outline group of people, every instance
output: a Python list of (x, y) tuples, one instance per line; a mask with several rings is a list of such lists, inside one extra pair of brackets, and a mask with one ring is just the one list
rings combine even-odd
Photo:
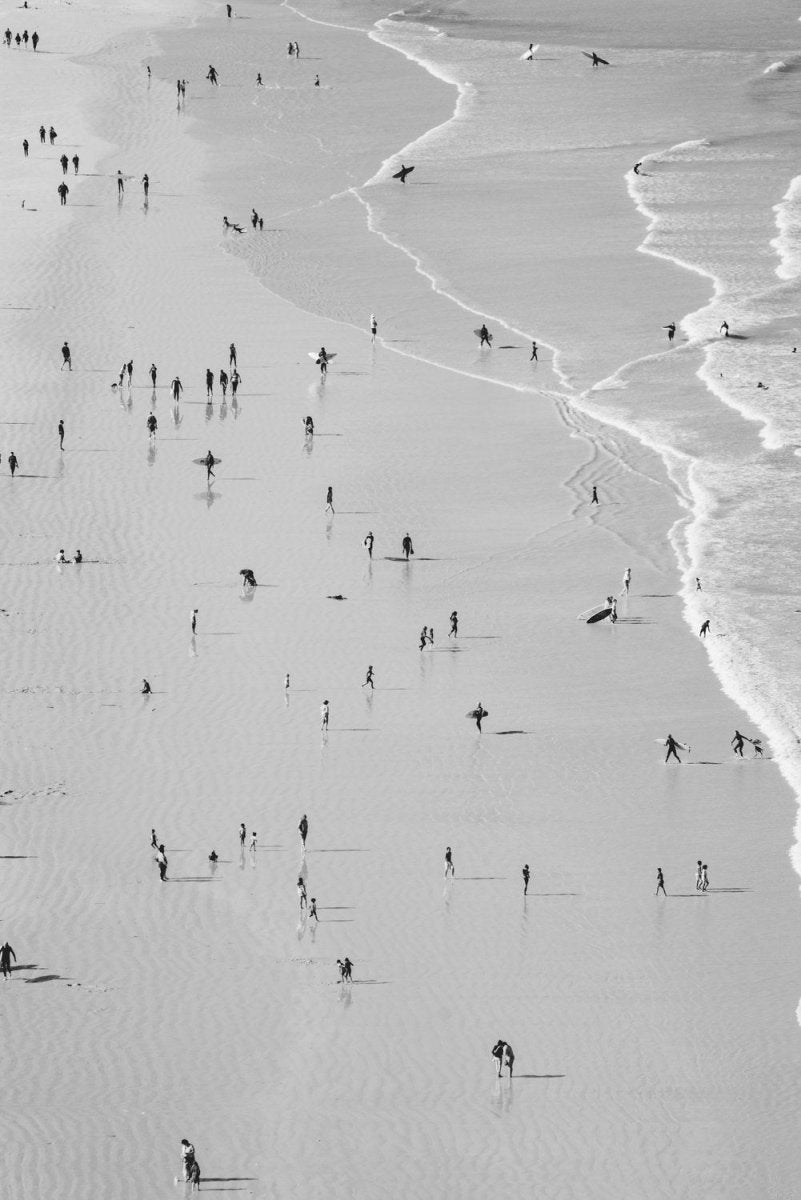
[(13, 41), (17, 48), (27, 48), (29, 40), (34, 51), (37, 50), (40, 38), (36, 30), (30, 36), (26, 28), (21, 35), (18, 31), (12, 38), (12, 31), (8, 26), (4, 33), (4, 40), (6, 45), (10, 47)]

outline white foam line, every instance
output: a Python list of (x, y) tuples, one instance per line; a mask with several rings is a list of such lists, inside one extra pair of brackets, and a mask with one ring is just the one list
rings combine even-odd
[(801, 269), (798, 253), (794, 254), (795, 266), (791, 252), (790, 234), (798, 232), (801, 227), (801, 219), (793, 219), (790, 210), (790, 203), (801, 198), (801, 176), (795, 176), (791, 181), (787, 191), (773, 210), (776, 215), (777, 236), (770, 243), (771, 248), (776, 250), (780, 260), (779, 264), (776, 268), (776, 275), (783, 280), (791, 280), (797, 278)]
[(287, 0), (282, 0), (281, 6), (286, 8), (301, 18), (313, 24), (355, 32), (366, 35), (368, 31), (363, 28), (349, 26), (339, 23), (317, 19), (309, 16), (287, 2)]

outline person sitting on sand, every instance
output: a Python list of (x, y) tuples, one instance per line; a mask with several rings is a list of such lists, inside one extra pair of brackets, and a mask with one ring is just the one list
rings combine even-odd
[(69, 562), (66, 558), (63, 548), (59, 550), (59, 555), (57, 560), (59, 564), (65, 564)]
[(83, 559), (82, 553), (80, 549), (77, 549), (75, 553), (74, 559), (74, 563), (78, 564), (82, 563)]

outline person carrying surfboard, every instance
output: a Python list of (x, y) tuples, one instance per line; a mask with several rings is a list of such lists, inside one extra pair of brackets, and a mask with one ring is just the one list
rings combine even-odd
[(676, 749), (681, 749), (689, 752), (690, 747), (679, 742), (674, 739), (669, 733), (664, 744), (667, 748), (667, 752), (665, 760), (666, 763), (671, 756), (675, 758), (677, 762), (681, 763)]
[(480, 343), (480, 347), (485, 344), (491, 348), (491, 344), (492, 338), (487, 328), (486, 324), (483, 324), (479, 331)]
[(321, 375), (325, 375), (327, 373), (328, 363), (328, 355), (323, 345), (318, 352), (317, 362), (320, 367)]
[(210, 482), (210, 479), (215, 476), (213, 469), (215, 459), (210, 449), (202, 462), (207, 468), (207, 482)]

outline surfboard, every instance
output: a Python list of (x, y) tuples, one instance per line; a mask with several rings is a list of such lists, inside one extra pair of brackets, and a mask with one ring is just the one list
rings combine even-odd
[(392, 178), (397, 179), (405, 180), (405, 177), (414, 171), (415, 167), (411, 166), (409, 167), (404, 167), (396, 173), (393, 174)]
[(521, 60), (526, 61), (526, 60), (531, 61), (536, 53), (540, 47), (541, 44), (531, 45), (531, 49), (527, 50), (524, 54), (520, 56)]
[[(207, 462), (206, 458), (197, 458), (192, 461), (197, 465), (207, 466)], [(221, 458), (215, 457), (214, 456), (213, 465), (217, 465), (221, 462)]]
[[(677, 748), (688, 753), (691, 751), (691, 747), (687, 744), (681, 743), (674, 739)], [(656, 744), (666, 747), (667, 742), (667, 738), (656, 738), (655, 740)]]
[(598, 55), (591, 52), (582, 52), (582, 54), (595, 62), (605, 65), (611, 65), (608, 61), (602, 58)]
[[(481, 339), (482, 335), (482, 331), (480, 328), (473, 331), (476, 336)], [(488, 333), (488, 339), (491, 344), (493, 337), (493, 333)]]
[(591, 617), (603, 610), (608, 608), (608, 603), (601, 603), (595, 605), (579, 614), (576, 619), (586, 621)]
[[(308, 356), (311, 358), (319, 365), (320, 361), (319, 354), (318, 352), (308, 352)], [(327, 353), (327, 361), (329, 362), (338, 355), (334, 352), (332, 353)]]
[[(467, 719), (475, 719), (479, 716), (479, 709), (474, 709), (465, 714)], [(483, 710), (482, 715), (482, 719), (489, 715), (488, 710)]]
[(601, 621), (609, 617), (613, 610), (607, 607), (606, 606), (587, 619), (586, 623), (590, 624)]

